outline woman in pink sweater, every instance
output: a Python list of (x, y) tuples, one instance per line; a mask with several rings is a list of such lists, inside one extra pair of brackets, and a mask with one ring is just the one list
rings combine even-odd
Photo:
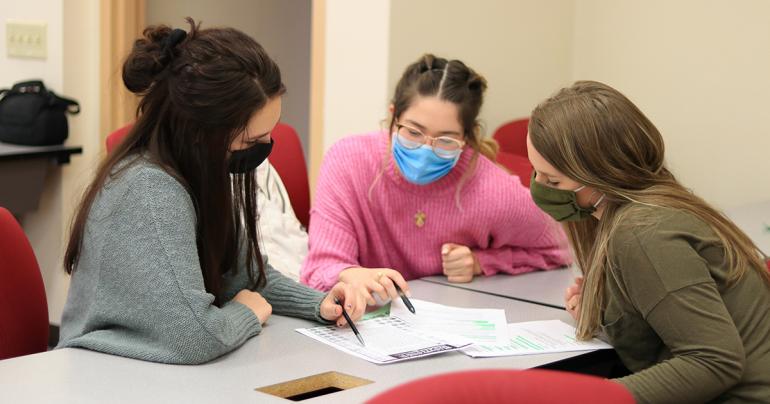
[(476, 275), (513, 274), (560, 267), (570, 263), (564, 235), (552, 220), (539, 210), (517, 177), (510, 175), (493, 162), (497, 147), (493, 140), (481, 137), (477, 119), (486, 85), (486, 80), (461, 62), (426, 55), (407, 68), (399, 82), (390, 109), (390, 130), (343, 138), (328, 151), (322, 165), (309, 227), (309, 252), (301, 271), (301, 281), (315, 288), (327, 290), (340, 280), (351, 285), (373, 305), (372, 291), (384, 299), (397, 297), (394, 282), (408, 293), (405, 280), (444, 273), (450, 282), (470, 282)]

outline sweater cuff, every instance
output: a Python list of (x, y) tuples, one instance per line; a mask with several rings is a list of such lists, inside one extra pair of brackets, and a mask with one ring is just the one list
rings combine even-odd
[(327, 320), (322, 317), (320, 313), (320, 311), (321, 305), (323, 301), (328, 294), (323, 294), (316, 304), (314, 310), (315, 315), (316, 319), (315, 320), (320, 323), (327, 325), (336, 323), (335, 322), (335, 320)]
[(234, 334), (237, 335), (244, 335), (246, 339), (261, 333), (262, 327), (258, 318), (251, 309), (241, 303), (234, 300), (231, 300), (220, 308), (229, 320)]
[(339, 277), (340, 273), (346, 269), (360, 266), (358, 264), (342, 263), (328, 265), (327, 268), (324, 272), (322, 276), (322, 280), (323, 284), (320, 289), (325, 292), (328, 292), (333, 286), (339, 282)]
[(494, 260), (487, 251), (479, 249), (471, 249), (472, 253), (476, 258), (481, 269), (483, 275), (488, 276), (494, 275), (500, 272), (496, 267), (495, 269)]

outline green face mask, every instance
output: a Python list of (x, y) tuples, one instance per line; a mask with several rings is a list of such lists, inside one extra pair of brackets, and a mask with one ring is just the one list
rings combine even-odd
[(531, 195), (536, 205), (542, 210), (558, 221), (579, 221), (591, 216), (603, 199), (604, 195), (591, 207), (585, 208), (578, 205), (576, 192), (581, 190), (586, 186), (582, 186), (574, 190), (563, 190), (549, 187), (535, 181), (535, 173), (533, 172), (530, 183), (530, 189)]

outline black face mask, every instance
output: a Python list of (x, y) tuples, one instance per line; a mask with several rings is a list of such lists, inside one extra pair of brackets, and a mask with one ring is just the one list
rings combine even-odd
[(270, 154), (274, 143), (275, 142), (271, 139), (270, 143), (258, 143), (248, 148), (231, 152), (229, 159), (229, 172), (233, 174), (242, 174), (250, 172), (257, 168)]

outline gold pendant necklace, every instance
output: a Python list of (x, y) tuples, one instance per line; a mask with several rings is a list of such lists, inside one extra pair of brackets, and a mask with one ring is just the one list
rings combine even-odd
[(426, 215), (423, 211), (418, 211), (415, 215), (414, 217), (415, 221), (415, 225), (419, 228), (423, 227), (425, 225)]

